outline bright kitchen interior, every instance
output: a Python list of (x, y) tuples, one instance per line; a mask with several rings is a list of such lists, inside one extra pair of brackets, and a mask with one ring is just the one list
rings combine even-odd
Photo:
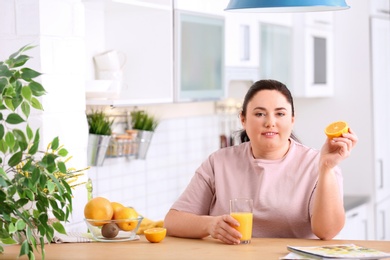
[[(123, 115), (135, 108), (149, 111), (160, 118), (160, 123), (153, 136), (146, 159), (140, 160), (124, 157), (106, 158), (102, 166), (93, 167), (87, 172), (93, 183), (93, 195), (123, 201), (151, 219), (162, 219), (172, 203), (186, 186), (199, 164), (213, 151), (220, 148), (220, 135), (229, 135), (240, 127), (236, 120), (240, 101), (251, 82), (261, 78), (271, 77), (285, 81), (295, 95), (296, 117), (295, 132), (303, 143), (319, 149), (326, 138), (322, 129), (329, 123), (336, 120), (347, 120), (360, 139), (354, 153), (341, 165), (344, 176), (344, 190), (348, 204), (347, 223), (339, 238), (362, 239), (390, 239), (390, 146), (389, 127), (390, 105), (387, 100), (390, 95), (390, 30), (389, 1), (373, 0), (349, 1), (350, 9), (328, 13), (284, 14), (234, 14), (223, 11), (228, 1), (151, 0), (145, 1), (115, 0), (90, 0), (22, 1), (0, 1), (0, 10), (7, 10), (6, 15), (0, 15), (0, 24), (11, 24), (0, 29), (0, 59), (31, 41), (39, 46), (31, 55), (34, 59), (33, 63), (43, 71), (42, 82), (49, 92), (47, 99), (43, 100), (45, 112), (34, 116), (36, 125), (42, 128), (44, 138), (49, 140), (58, 135), (73, 154), (76, 165), (86, 166), (88, 132), (85, 120), (85, 111), (92, 108), (102, 108), (116, 118), (116, 131), (123, 131), (126, 126)], [(119, 92), (103, 94), (103, 98), (90, 89), (104, 80), (98, 79), (93, 57), (106, 51), (114, 49), (126, 55), (122, 76), (123, 82)], [(199, 79), (199, 84), (207, 85), (206, 76), (210, 70), (200, 64), (196, 71), (201, 75), (186, 81), (191, 65), (186, 57), (191, 57), (186, 48), (202, 44), (207, 40), (222, 47), (209, 53), (206, 45), (196, 55), (211, 55), (219, 66), (207, 81), (218, 87), (196, 89), (188, 83)], [(76, 193), (73, 217), (68, 230), (86, 229), (81, 210), (87, 199), (86, 190), (80, 187)], [(202, 41), (182, 41), (181, 36), (199, 34), (199, 27), (211, 33)]]

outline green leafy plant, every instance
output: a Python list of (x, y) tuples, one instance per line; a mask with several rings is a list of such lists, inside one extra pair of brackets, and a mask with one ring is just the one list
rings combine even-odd
[(88, 114), (87, 115), (87, 119), (89, 127), (89, 132), (90, 134), (103, 135), (111, 135), (112, 131), (112, 129), (111, 128), (114, 120), (110, 120), (108, 116), (102, 111), (93, 110)]
[(42, 85), (34, 79), (42, 74), (24, 65), (31, 58), (23, 53), (35, 47), (28, 45), (23, 47), (4, 61), (0, 61), (0, 243), (0, 252), (5, 251), (1, 244), (8, 244), (21, 243), (20, 256), (27, 255), (29, 259), (35, 259), (34, 252), (39, 250), (44, 260), (45, 254), (44, 247), (46, 241), (52, 241), (55, 230), (60, 233), (66, 233), (62, 222), (67, 221), (72, 211), (72, 188), (77, 184), (77, 178), (87, 169), (79, 170), (67, 168), (66, 164), (70, 158), (67, 150), (60, 144), (58, 136), (49, 143), (44, 151), (40, 151), (40, 134), (39, 129), (34, 131), (28, 124), (28, 120), (31, 108), (39, 110), (43, 109), (38, 97), (47, 94)]
[(154, 131), (158, 125), (159, 121), (153, 116), (148, 114), (147, 112), (139, 110), (131, 112), (132, 128), (137, 130)]

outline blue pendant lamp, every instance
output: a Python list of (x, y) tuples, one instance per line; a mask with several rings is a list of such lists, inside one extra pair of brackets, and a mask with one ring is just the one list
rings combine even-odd
[(225, 10), (227, 11), (242, 12), (304, 12), (327, 11), (332, 11), (348, 9), (349, 7), (344, 0), (230, 0), (229, 4)]

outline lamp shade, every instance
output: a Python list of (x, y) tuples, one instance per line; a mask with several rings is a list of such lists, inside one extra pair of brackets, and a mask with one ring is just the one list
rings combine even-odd
[(225, 10), (227, 11), (244, 12), (304, 12), (327, 11), (334, 11), (339, 10), (348, 9), (349, 7), (344, 0), (230, 0), (229, 4)]

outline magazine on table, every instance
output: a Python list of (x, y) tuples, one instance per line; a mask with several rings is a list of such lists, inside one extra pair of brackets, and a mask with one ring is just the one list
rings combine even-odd
[(390, 258), (390, 253), (381, 251), (375, 249), (364, 247), (359, 246), (354, 244), (337, 244), (333, 245), (313, 246), (287, 246), (287, 249), (293, 253), (279, 259), (345, 259), (381, 259)]

